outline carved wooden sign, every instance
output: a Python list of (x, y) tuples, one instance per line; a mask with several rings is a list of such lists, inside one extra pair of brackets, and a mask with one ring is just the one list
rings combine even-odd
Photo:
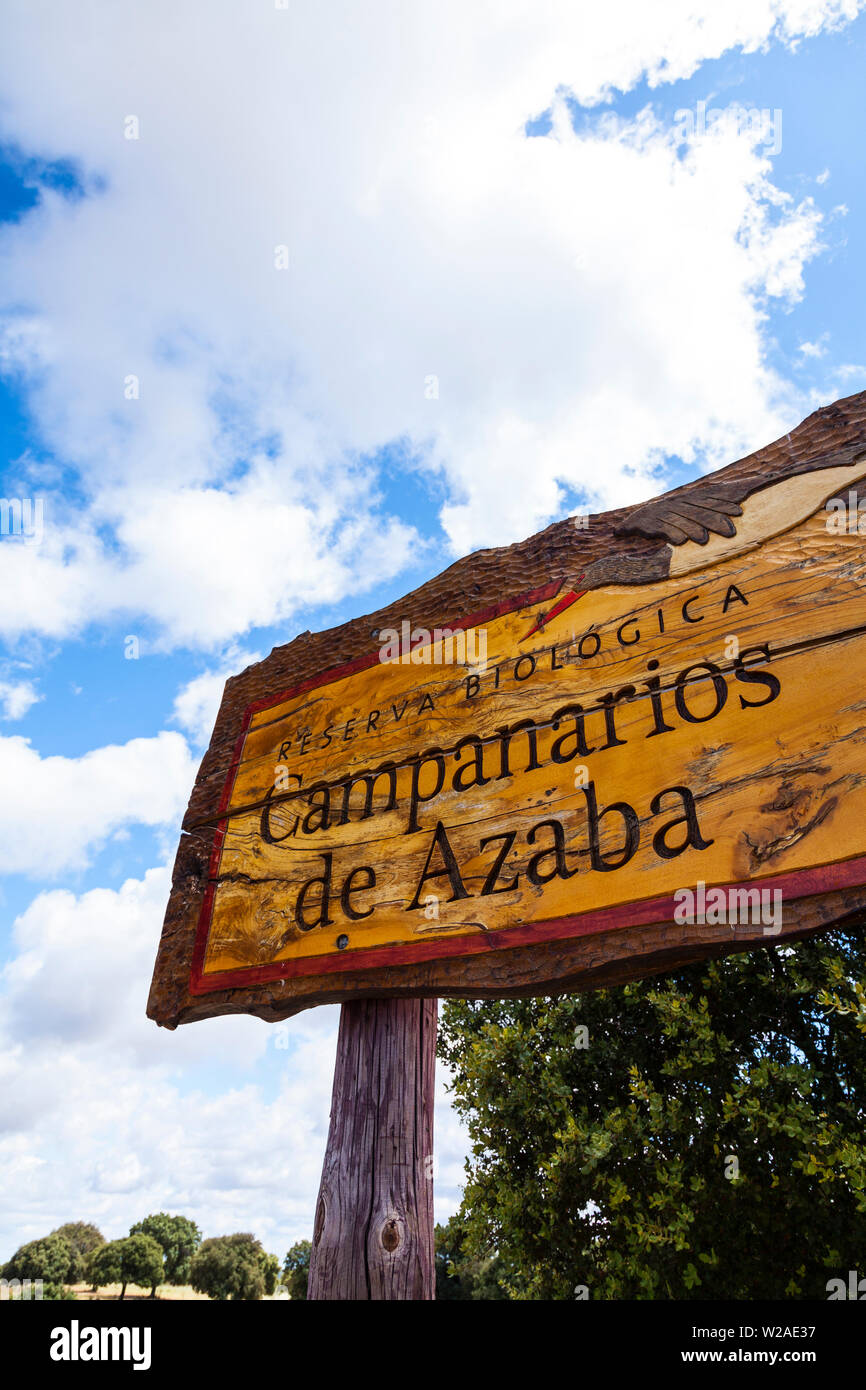
[(521, 545), (469, 556), (391, 608), (331, 631), (301, 636), (229, 682), (186, 817), (147, 1012), (166, 1025), (243, 1010), (276, 1020), (311, 1005), (366, 996), (496, 996), (608, 985), (719, 953), (778, 942), (818, 930), (866, 908), (866, 541), (858, 526), (866, 490), (866, 393), (819, 412), (784, 439), (729, 467), (639, 507), (560, 523)]

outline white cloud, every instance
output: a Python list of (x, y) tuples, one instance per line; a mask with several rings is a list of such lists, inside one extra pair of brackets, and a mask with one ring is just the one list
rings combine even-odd
[(825, 343), (827, 335), (825, 334), (818, 341), (814, 342), (805, 341), (800, 344), (798, 351), (805, 358), (810, 358), (814, 359), (824, 357), (827, 351)]
[[(353, 508), (360, 479), (343, 480), (338, 511), (329, 498), (288, 504), (273, 477), (258, 484), (248, 476), (242, 490), (139, 488), (134, 482), (108, 499), (107, 492), (78, 522), (47, 523), (43, 543), (0, 547), (0, 585), (5, 599), (0, 615), (0, 633), (12, 640), (30, 631), (61, 638), (89, 624), (127, 615), (157, 624), (162, 637), (151, 645), (154, 650), (174, 643), (209, 649), (253, 625), (269, 625), (288, 619), (307, 604), (335, 601), (351, 590), (369, 584), (392, 576), (404, 565), (416, 541), (414, 529), (393, 518), (381, 520)], [(122, 551), (108, 550), (98, 535), (98, 525), (111, 525)]]
[[(114, 891), (99, 889), (77, 896), (62, 890), (41, 893), (14, 924), (13, 952), (2, 977), (0, 999), (0, 1160), (6, 1180), (0, 1194), (0, 1260), (20, 1243), (70, 1219), (95, 1220), (111, 1238), (126, 1233), (130, 1224), (154, 1209), (181, 1211), (196, 1219), (207, 1235), (252, 1228), (280, 1257), (295, 1239), (309, 1238), (327, 1131), (338, 1009), (316, 1008), (287, 1021), (289, 1049), (276, 1049), (274, 1028), (250, 1017), (219, 1018), (165, 1032), (145, 1018), (146, 996), (170, 882), (168, 869), (156, 869)], [(442, 1073), (437, 1088), (437, 1219), (445, 1219), (458, 1205), (465, 1137), (445, 1098)]]
[(13, 721), (23, 718), (32, 706), (43, 698), (37, 691), (32, 681), (6, 681), (0, 680), (0, 706), (2, 706), (2, 720)]
[(209, 744), (226, 680), (262, 658), (260, 653), (231, 647), (224, 655), (218, 668), (206, 671), (194, 678), (182, 687), (175, 698), (172, 717), (186, 732), (196, 747), (203, 748)]
[(75, 758), (53, 756), (43, 757), (21, 736), (0, 737), (0, 783), (8, 790), (0, 803), (0, 872), (26, 874), (43, 878), (86, 867), (91, 854), (103, 846), (116, 831), (133, 824), (161, 827), (176, 821), (185, 810), (197, 765), (180, 733), (163, 731), (153, 738), (135, 738), (122, 745), (107, 745)]
[[(413, 530), (378, 501), (374, 453), (395, 440), (448, 484), (442, 519), (454, 551), (523, 536), (566, 508), (569, 488), (609, 507), (654, 491), (653, 464), (665, 452), (711, 467), (791, 426), (803, 400), (765, 364), (766, 301), (799, 296), (806, 262), (819, 251), (820, 213), (781, 194), (756, 136), (720, 128), (679, 159), (672, 135), (649, 115), (573, 133), (560, 100), (552, 136), (526, 140), (522, 129), (566, 88), (587, 104), (635, 86), (675, 82), (737, 45), (750, 53), (772, 41), (791, 44), (856, 15), (857, 0), (741, 0), (729, 5), (672, 0), (662, 8), (630, 0), (591, 9), (554, 0), (506, 0), (489, 11), (446, 0), (434, 12), (389, 1), (278, 8), (215, 0), (202, 26), (200, 5), (163, 0), (130, 11), (96, 0), (69, 13), (39, 0), (16, 0), (1, 65), (6, 136), (43, 156), (80, 158), (91, 194), (72, 204), (48, 190), (39, 209), (5, 232), (8, 364), (27, 377), (40, 430), (62, 459), (79, 469), (87, 507), (78, 517), (56, 505), (42, 546), (0, 551), (5, 631), (61, 634), (124, 611), (149, 616), (169, 641), (213, 648), (257, 625), (288, 621), (304, 607), (337, 600), (400, 572), (420, 544)], [(140, 139), (123, 139), (124, 117), (138, 115)], [(273, 248), (286, 244), (291, 268), (275, 269)], [(123, 382), (134, 373), (141, 391), (127, 400)], [(438, 400), (424, 395), (430, 374), (440, 380)]]

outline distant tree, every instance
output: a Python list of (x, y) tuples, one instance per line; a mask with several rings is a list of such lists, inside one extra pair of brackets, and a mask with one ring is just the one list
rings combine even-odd
[(303, 1240), (294, 1244), (286, 1254), (282, 1275), (282, 1283), (287, 1289), (291, 1299), (306, 1300), (308, 1284), (311, 1253), (311, 1241)]
[(67, 1241), (71, 1251), (70, 1263), (65, 1282), (71, 1284), (82, 1282), (85, 1278), (88, 1257), (98, 1248), (105, 1243), (105, 1238), (94, 1224), (82, 1222), (70, 1222), (62, 1225), (51, 1232), (51, 1236), (57, 1236)]
[(14, 1280), (35, 1282), (42, 1281), (41, 1295), (45, 1299), (57, 1299), (65, 1296), (63, 1292), (72, 1256), (69, 1242), (57, 1234), (53, 1234), (33, 1241), (20, 1247), (0, 1271), (0, 1277), (10, 1281)]
[(508, 1295), (497, 1280), (503, 1269), (503, 1262), (497, 1254), (473, 1255), (466, 1250), (466, 1230), (459, 1216), (452, 1216), (444, 1226), (437, 1224), (435, 1228), (435, 1269), (437, 1301), (464, 1300), (507, 1300)]
[(152, 1288), (161, 1281), (163, 1269), (163, 1255), (161, 1247), (152, 1237), (144, 1234), (135, 1234), (126, 1238), (109, 1242), (98, 1249), (92, 1254), (88, 1263), (88, 1276), (97, 1288), (114, 1283), (121, 1283), (120, 1299), (124, 1299), (128, 1282), (143, 1288)]
[(111, 1241), (100, 1247), (91, 1254), (86, 1263), (86, 1277), (94, 1290), (107, 1285), (121, 1282), (120, 1241)]
[(78, 1297), (76, 1293), (71, 1289), (62, 1284), (48, 1283), (43, 1283), (42, 1290), (42, 1299), (45, 1301), (76, 1301)]
[(173, 1216), (160, 1211), (145, 1218), (131, 1227), (130, 1236), (141, 1234), (151, 1237), (159, 1244), (163, 1254), (163, 1268), (161, 1277), (151, 1290), (151, 1297), (156, 1297), (156, 1289), (159, 1283), (181, 1285), (189, 1283), (190, 1261), (201, 1243), (201, 1234), (196, 1224), (184, 1216)]
[(278, 1256), (266, 1252), (262, 1264), (265, 1286), (265, 1294), (270, 1297), (274, 1294), (279, 1280), (281, 1271)]
[[(273, 1273), (272, 1291), (275, 1286), (279, 1266), (276, 1257), (268, 1256), (257, 1239), (249, 1232), (204, 1240), (190, 1263), (190, 1282), (194, 1289), (218, 1300), (260, 1300), (268, 1290), (268, 1283)], [(268, 1264), (268, 1260), (276, 1262), (276, 1272)]]

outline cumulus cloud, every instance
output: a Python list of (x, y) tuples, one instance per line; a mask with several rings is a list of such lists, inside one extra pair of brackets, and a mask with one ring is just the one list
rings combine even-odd
[(42, 878), (86, 867), (92, 853), (129, 825), (164, 826), (178, 820), (185, 808), (197, 766), (181, 733), (164, 731), (153, 738), (135, 738), (122, 745), (107, 745), (75, 758), (56, 756), (42, 757), (23, 736), (0, 737), (0, 784), (16, 791), (0, 800), (0, 872), (27, 874)]
[[(64, 890), (43, 891), (15, 922), (11, 954), (0, 978), (0, 1160), (6, 1180), (0, 1193), (0, 1259), (20, 1243), (70, 1219), (95, 1220), (110, 1238), (125, 1234), (130, 1224), (152, 1210), (182, 1211), (197, 1220), (207, 1235), (250, 1228), (281, 1256), (292, 1241), (310, 1236), (327, 1130), (338, 1017), (337, 1007), (307, 1011), (284, 1024), (288, 1046), (276, 1048), (274, 1027), (248, 1017), (219, 1018), (164, 1032), (145, 1017), (147, 991), (170, 882), (169, 869), (160, 867), (116, 890), (96, 889), (78, 896)], [(445, 1220), (458, 1204), (466, 1142), (462, 1128), (449, 1109), (441, 1070), (437, 1088), (436, 1218)]]
[(13, 721), (23, 718), (32, 706), (43, 698), (37, 691), (32, 681), (25, 680), (13, 681), (0, 680), (0, 707), (2, 707), (2, 720)]
[[(215, 0), (203, 26), (200, 3), (163, 0), (128, 11), (97, 0), (68, 12), (39, 0), (13, 0), (1, 68), (6, 138), (42, 158), (75, 157), (86, 196), (71, 200), (47, 188), (38, 208), (2, 233), (6, 255), (4, 363), (26, 386), (45, 444), (79, 473), (84, 509), (74, 518), (59, 503), (42, 546), (0, 552), (4, 631), (61, 634), (128, 609), (150, 616), (165, 641), (209, 647), (394, 576), (420, 551), (417, 531), (380, 498), (376, 457), (391, 443), (446, 488), (439, 519), (453, 551), (515, 539), (564, 510), (575, 492), (601, 508), (657, 491), (657, 461), (667, 453), (707, 468), (791, 426), (802, 400), (765, 362), (767, 302), (795, 300), (820, 242), (820, 209), (780, 192), (757, 133), (721, 127), (683, 150), (650, 108), (629, 122), (603, 118), (573, 130), (563, 93), (589, 107), (646, 79), (652, 88), (677, 81), (728, 50), (796, 42), (855, 17), (860, 0), (752, 0), (747, 4), (621, 1), (600, 7), (508, 0), (486, 11), (446, 0), (433, 13), (389, 0), (280, 8)], [(525, 122), (552, 107), (551, 133), (527, 139)], [(437, 524), (432, 503), (421, 529), (430, 538)]]
[(260, 653), (231, 647), (224, 655), (218, 668), (205, 671), (184, 685), (179, 691), (174, 702), (172, 719), (184, 729), (196, 747), (204, 749), (209, 743), (222, 696), (226, 680), (262, 658)]
[(826, 356), (826, 339), (828, 335), (824, 334), (817, 342), (804, 341), (799, 345), (799, 353), (805, 358), (820, 358)]
[[(243, 1076), (265, 1052), (269, 1031), (252, 1018), (218, 1019), (169, 1034), (145, 1018), (147, 991), (170, 883), (170, 872), (162, 867), (113, 891), (97, 889), (79, 896), (63, 890), (42, 892), (14, 924), (12, 953), (1, 978), (0, 1029), (3, 1080), (0, 1125), (4, 1172), (29, 1172), (28, 1182), (4, 1184), (0, 1223), (9, 1247), (82, 1211), (118, 1236), (148, 1210), (168, 1208), (199, 1216), (209, 1232), (250, 1227), (250, 1188), (263, 1168), (315, 1164), (315, 1152), (307, 1157), (314, 1105), (324, 1098), (329, 1023), (320, 1010), (306, 1036), (324, 1041), (320, 1064), (313, 1055), (304, 1058), (308, 1123), (298, 1094), (269, 1103)], [(230, 1074), (234, 1083), (214, 1089), (204, 1063)], [(258, 1197), (264, 1210), (272, 1193)]]
[[(359, 480), (343, 487), (338, 511), (327, 498), (315, 503), (288, 503), (273, 477), (260, 488), (247, 476), (242, 489), (185, 488), (140, 490), (134, 482), (109, 500), (106, 494), (76, 522), (61, 519), (47, 527), (41, 544), (0, 547), (0, 586), (5, 594), (0, 614), (0, 633), (11, 640), (33, 631), (60, 639), (90, 624), (130, 616), (157, 624), (153, 651), (176, 643), (210, 650), (247, 627), (285, 621), (306, 605), (337, 600), (354, 587), (388, 578), (401, 569), (416, 543), (415, 529), (393, 518), (380, 519), (357, 513), (351, 504)], [(109, 548), (100, 536), (105, 526), (113, 529), (114, 542)], [(59, 499), (54, 514), (68, 512)]]

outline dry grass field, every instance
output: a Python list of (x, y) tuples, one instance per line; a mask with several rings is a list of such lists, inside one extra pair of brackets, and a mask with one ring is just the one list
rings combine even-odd
[[(118, 1300), (121, 1289), (121, 1284), (106, 1285), (94, 1292), (89, 1284), (82, 1283), (69, 1286), (79, 1300)], [(169, 1300), (186, 1300), (209, 1301), (206, 1295), (198, 1293), (189, 1286), (176, 1286), (164, 1285), (157, 1288), (157, 1297), (160, 1301)], [(150, 1290), (128, 1283), (125, 1295), (125, 1301), (150, 1300)]]
[[(93, 1292), (89, 1284), (84, 1283), (69, 1286), (79, 1300), (118, 1301), (121, 1288), (120, 1284), (107, 1285)], [(210, 1301), (208, 1296), (197, 1292), (190, 1286), (180, 1286), (162, 1285), (157, 1290), (157, 1300), (162, 1301)], [(129, 1284), (123, 1301), (150, 1301), (150, 1289), (143, 1289), (136, 1285)], [(270, 1297), (266, 1297), (261, 1301), (283, 1301), (287, 1295), (276, 1294)]]

